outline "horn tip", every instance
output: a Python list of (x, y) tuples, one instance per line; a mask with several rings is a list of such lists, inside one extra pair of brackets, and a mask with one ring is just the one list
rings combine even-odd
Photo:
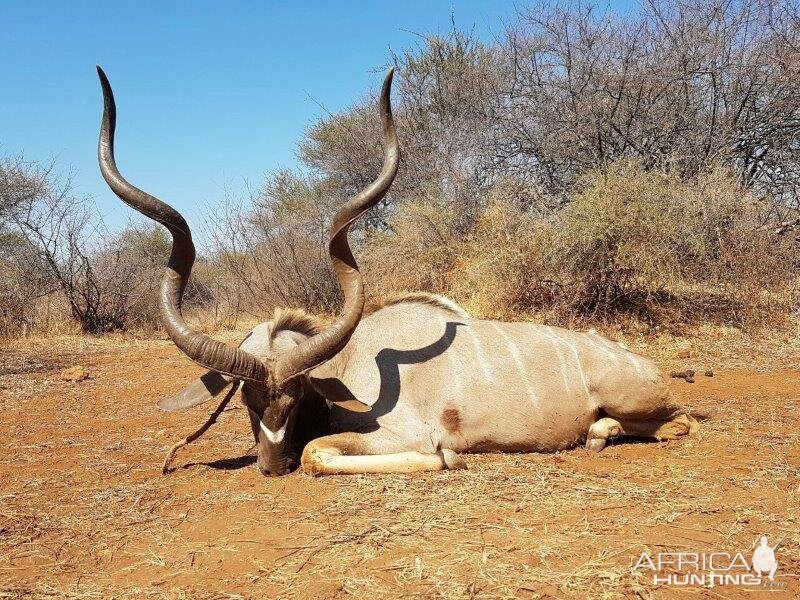
[(387, 103), (390, 101), (389, 96), (390, 96), (394, 72), (396, 68), (392, 67), (387, 71), (382, 87), (381, 94), (381, 104)]
[(110, 92), (110, 83), (107, 76), (105, 72), (100, 65), (96, 65), (96, 70), (102, 87), (104, 92)]

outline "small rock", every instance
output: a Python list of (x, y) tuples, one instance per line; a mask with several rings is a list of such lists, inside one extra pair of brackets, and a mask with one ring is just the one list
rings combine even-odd
[(684, 379), (688, 383), (694, 383), (694, 378), (695, 372), (691, 369), (687, 369), (683, 371), (671, 371), (670, 376), (674, 378), (680, 378)]
[(77, 382), (85, 380), (89, 377), (89, 370), (79, 364), (65, 369), (60, 372), (59, 377), (62, 381)]
[(708, 370), (704, 373), (706, 377), (713, 377), (714, 375), (714, 371), (712, 370)]

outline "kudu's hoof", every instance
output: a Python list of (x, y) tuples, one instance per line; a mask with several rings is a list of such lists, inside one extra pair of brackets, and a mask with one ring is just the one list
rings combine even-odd
[(455, 452), (448, 449), (441, 449), (440, 453), (445, 464), (448, 470), (462, 470), (467, 469), (467, 465), (464, 459)]
[(585, 445), (585, 449), (591, 452), (597, 453), (601, 451), (605, 448), (607, 441), (606, 439), (601, 439), (595, 438), (593, 439), (587, 439)]

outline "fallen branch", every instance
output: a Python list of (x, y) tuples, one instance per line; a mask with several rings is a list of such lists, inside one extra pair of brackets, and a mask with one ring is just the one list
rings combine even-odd
[(800, 218), (797, 218), (793, 220), (787, 220), (781, 223), (777, 230), (775, 231), (776, 235), (782, 235), (788, 231), (792, 231), (796, 227), (800, 227)]
[(184, 446), (194, 441), (204, 434), (216, 421), (240, 386), (237, 380), (208, 419), (199, 429), (171, 447), (163, 463), (162, 470), (162, 474), (166, 475), (176, 470), (170, 467), (170, 464), (174, 458), (178, 450)]

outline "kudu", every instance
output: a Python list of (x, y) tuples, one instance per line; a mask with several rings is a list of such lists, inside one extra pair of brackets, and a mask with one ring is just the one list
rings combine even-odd
[(191, 359), (210, 370), (178, 395), (158, 403), (165, 410), (180, 410), (203, 403), (230, 386), (240, 385), (258, 447), (258, 466), (264, 474), (285, 474), (293, 465), (293, 447), (298, 439), (305, 443), (300, 464), (311, 474), (420, 471), (465, 468), (457, 452), (542, 452), (564, 450), (584, 442), (587, 449), (600, 452), (609, 439), (624, 435), (672, 439), (694, 431), (697, 422), (673, 400), (663, 377), (652, 362), (599, 335), (522, 322), (510, 323), (475, 319), (449, 300), (429, 294), (408, 294), (385, 301), (369, 314), (365, 314), (364, 283), (346, 238), (350, 224), (385, 196), (397, 172), (400, 152), (390, 105), (392, 70), (386, 76), (379, 99), (385, 157), (377, 180), (343, 205), (333, 218), (329, 249), (333, 268), (345, 296), (341, 315), (327, 327), (301, 310), (278, 310), (272, 320), (255, 327), (238, 348), (229, 347), (191, 328), (181, 316), (181, 299), (196, 254), (186, 220), (170, 206), (125, 181), (114, 160), (115, 102), (107, 77), (98, 66), (104, 97), (104, 111), (99, 141), (99, 168), (110, 187), (126, 204), (167, 227), (174, 242), (160, 290), (160, 311), (165, 328), (176, 345)]

